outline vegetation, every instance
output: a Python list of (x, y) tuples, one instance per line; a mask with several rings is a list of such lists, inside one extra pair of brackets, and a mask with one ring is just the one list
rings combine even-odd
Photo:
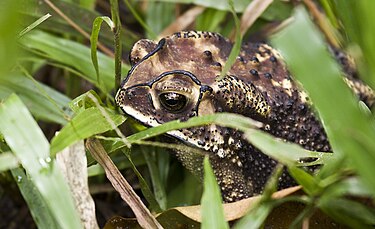
[[(102, 227), (107, 222), (106, 228), (124, 227), (173, 228), (177, 226), (212, 228), (229, 228), (228, 220), (234, 221), (233, 228), (258, 228), (264, 225), (295, 228), (330, 228), (342, 225), (355, 228), (372, 228), (375, 224), (374, 198), (375, 192), (375, 136), (374, 115), (368, 107), (353, 95), (342, 79), (340, 68), (328, 51), (328, 46), (345, 50), (353, 57), (358, 67), (359, 75), (370, 87), (375, 88), (375, 49), (373, 40), (375, 36), (375, 2), (342, 0), (266, 1), (249, 0), (235, 1), (185, 1), (75, 0), (3, 0), (0, 4), (0, 120), (0, 206), (4, 211), (0, 213), (0, 227), (77, 228), (84, 227), (91, 228)], [(121, 79), (130, 68), (126, 58), (133, 43), (142, 38), (158, 39), (162, 36), (184, 29), (208, 30), (220, 33), (236, 42), (230, 60), (237, 56), (241, 41), (268, 40), (282, 52), (292, 74), (308, 92), (316, 110), (323, 122), (332, 146), (333, 154), (306, 151), (297, 145), (281, 141), (257, 129), (257, 123), (246, 117), (224, 113), (191, 119), (182, 123), (176, 121), (148, 129), (121, 114), (115, 105), (113, 96)], [(211, 123), (236, 128), (244, 132), (247, 140), (285, 166), (303, 189), (283, 190), (274, 195), (282, 166), (277, 167), (262, 196), (235, 203), (222, 205), (218, 187), (208, 161), (204, 163), (204, 180), (203, 185), (181, 166), (170, 153), (170, 148), (186, 147), (180, 145), (163, 143), (162, 134), (174, 129), (203, 125)], [(313, 176), (302, 169), (301, 158), (316, 158), (311, 164), (323, 164), (322, 169)], [(89, 189), (97, 206), (94, 211)], [(26, 205), (31, 217), (22, 213)], [(109, 220), (114, 215), (126, 217)], [(154, 213), (160, 213), (156, 219)]]

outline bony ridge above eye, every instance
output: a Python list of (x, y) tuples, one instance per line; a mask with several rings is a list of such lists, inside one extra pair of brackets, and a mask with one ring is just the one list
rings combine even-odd
[(177, 113), (183, 110), (186, 106), (188, 102), (188, 98), (184, 95), (176, 92), (164, 92), (159, 94), (159, 100), (162, 107), (168, 111), (173, 113)]

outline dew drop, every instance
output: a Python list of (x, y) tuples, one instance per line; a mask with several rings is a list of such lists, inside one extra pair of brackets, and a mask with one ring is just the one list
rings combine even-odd
[(39, 162), (42, 167), (45, 168), (47, 168), (51, 165), (49, 165), (51, 161), (51, 158), (49, 157), (45, 157), (47, 158), (39, 158)]
[(39, 158), (39, 163), (41, 166), (40, 172), (42, 173), (46, 173), (50, 172), (51, 168), (51, 164), (52, 160), (50, 157), (45, 157), (47, 158)]

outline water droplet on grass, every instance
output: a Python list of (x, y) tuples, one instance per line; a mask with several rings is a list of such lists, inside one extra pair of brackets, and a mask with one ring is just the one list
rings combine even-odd
[(50, 157), (45, 157), (47, 158), (39, 158), (39, 163), (41, 166), (40, 173), (46, 173), (50, 172), (51, 168), (51, 164), (52, 160)]

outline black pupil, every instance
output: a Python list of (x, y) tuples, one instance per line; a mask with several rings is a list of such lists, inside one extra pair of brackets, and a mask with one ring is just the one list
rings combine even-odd
[(187, 100), (185, 96), (174, 92), (167, 92), (169, 93), (164, 93), (160, 94), (159, 98), (162, 105), (165, 108), (169, 111), (176, 112), (181, 111), (185, 106), (187, 102)]

